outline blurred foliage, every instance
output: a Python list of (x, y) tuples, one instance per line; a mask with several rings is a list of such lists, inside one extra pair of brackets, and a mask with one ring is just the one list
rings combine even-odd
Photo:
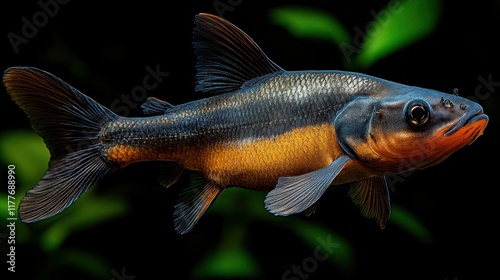
[[(272, 22), (285, 28), (294, 36), (301, 38), (307, 37), (330, 41), (342, 51), (345, 69), (360, 70), (365, 69), (387, 56), (429, 35), (436, 27), (440, 14), (440, 1), (432, 0), (410, 1), (389, 2), (389, 5), (377, 12), (372, 12), (373, 20), (367, 23), (361, 23), (351, 32), (333, 15), (327, 12), (305, 7), (282, 6), (272, 9), (269, 14)], [(261, 276), (261, 268), (258, 261), (252, 253), (252, 248), (247, 248), (244, 241), (248, 238), (248, 228), (250, 223), (255, 220), (263, 221), (275, 227), (284, 229), (292, 233), (310, 247), (311, 253), (318, 245), (318, 238), (327, 238), (340, 245), (328, 256), (328, 263), (344, 271), (350, 271), (354, 266), (355, 252), (348, 239), (324, 226), (305, 221), (295, 216), (287, 217), (286, 222), (270, 214), (261, 206), (265, 194), (238, 189), (227, 189), (207, 212), (207, 215), (222, 215), (227, 222), (224, 226), (220, 243), (213, 251), (206, 253), (192, 271), (194, 277), (255, 278)], [(70, 266), (91, 276), (102, 279), (109, 277), (109, 266), (104, 258), (83, 249), (72, 249), (62, 246), (67, 238), (77, 231), (87, 229), (124, 215), (129, 207), (122, 199), (96, 195), (91, 190), (78, 200), (78, 208), (71, 208), (54, 218), (34, 225), (18, 224), (17, 237), (20, 243), (37, 245), (41, 250), (51, 254), (50, 263), (39, 274), (43, 276), (63, 267)], [(36, 184), (46, 170), (49, 159), (49, 155), (42, 140), (35, 133), (20, 130), (6, 131), (0, 135), (0, 145), (1, 159), (5, 164), (14, 164), (18, 171), (16, 197), (20, 199), (22, 195)], [(420, 221), (410, 212), (400, 207), (393, 205), (390, 222), (425, 244), (432, 242), (432, 235)], [(0, 192), (0, 204), (7, 205), (7, 196)], [(0, 215), (4, 220), (8, 215), (7, 211), (1, 210)], [(227, 211), (227, 209), (240, 209), (237, 211)]]
[(312, 37), (330, 40), (337, 44), (339, 44), (351, 41), (351, 37), (349, 33), (338, 19), (334, 16), (322, 10), (311, 9), (304, 7), (280, 7), (271, 11), (271, 18), (273, 22), (286, 28), (294, 37)]
[(249, 278), (254, 279), (259, 277), (259, 270), (255, 259), (251, 256), (246, 248), (221, 247), (220, 249), (210, 253), (201, 264), (197, 266), (193, 272), (193, 276), (197, 278), (202, 278), (206, 277), (213, 278), (218, 278), (223, 277), (229, 279), (237, 277), (240, 278)]
[(78, 208), (69, 208), (63, 216), (63, 213), (61, 219), (57, 219), (45, 230), (41, 236), (40, 243), (42, 247), (45, 251), (50, 252), (58, 249), (67, 237), (71, 235), (71, 233), (91, 227), (96, 226), (108, 220), (116, 219), (119, 216), (124, 215), (128, 208), (125, 202), (119, 198), (101, 197), (94, 195), (90, 189), (87, 193), (78, 200)]
[(367, 68), (377, 61), (394, 52), (423, 38), (431, 33), (436, 27), (438, 23), (440, 12), (440, 1), (432, 0), (421, 0), (419, 1), (407, 0), (399, 2), (400, 4), (396, 6), (389, 6), (378, 13), (370, 27), (368, 23), (365, 30), (366, 34), (358, 56), (354, 59), (353, 64), (361, 68)]
[[(263, 206), (265, 193), (236, 188), (229, 188), (222, 193), (206, 213), (212, 215), (223, 215), (229, 221), (225, 224), (219, 248), (205, 257), (194, 272), (195, 276), (228, 277), (236, 278), (257, 277), (261, 274), (258, 262), (251, 253), (252, 249), (244, 247), (248, 226), (251, 221), (262, 221), (274, 227), (285, 229), (304, 241), (310, 248), (312, 254), (315, 248), (321, 245), (319, 239), (328, 240), (339, 245), (328, 257), (328, 261), (342, 271), (346, 272), (353, 268), (354, 260), (353, 250), (347, 239), (327, 228), (304, 220), (295, 216), (286, 217), (286, 220), (269, 214)], [(238, 260), (243, 262), (234, 262)]]
[(386, 7), (377, 12), (372, 11), (373, 20), (367, 23), (361, 23), (351, 32), (334, 16), (323, 11), (306, 7), (279, 7), (270, 11), (270, 17), (271, 21), (285, 28), (294, 36), (314, 38), (331, 41), (341, 50), (345, 68), (352, 70), (362, 70), (368, 68), (376, 62), (406, 46), (416, 42), (428, 35), (436, 28), (439, 20), (441, 6), (440, 1), (432, 0), (424, 0), (418, 1), (407, 0), (403, 1), (390, 1)]
[(18, 184), (16, 189), (18, 193), (25, 193), (30, 187), (35, 185), (43, 175), (47, 167), (50, 155), (44, 144), (42, 139), (38, 135), (31, 131), (23, 130), (13, 130), (0, 134), (0, 153), (2, 156), (2, 160), (7, 164), (11, 164), (15, 165), (17, 170), (22, 170), (22, 173), (18, 173), (16, 180)]
[(431, 233), (425, 226), (417, 217), (407, 210), (398, 205), (393, 205), (391, 211), (391, 217), (390, 222), (396, 225), (412, 236), (420, 241), (425, 244), (429, 244), (433, 242), (433, 238)]
[(79, 271), (81, 276), (91, 277), (94, 279), (109, 279), (109, 268), (110, 266), (104, 258), (96, 254), (84, 250), (74, 249), (65, 249), (52, 256), (45, 267), (45, 270), (40, 272), (40, 279), (51, 279), (51, 275), (54, 275), (58, 270), (62, 270), (68, 267), (74, 268), (75, 270)]

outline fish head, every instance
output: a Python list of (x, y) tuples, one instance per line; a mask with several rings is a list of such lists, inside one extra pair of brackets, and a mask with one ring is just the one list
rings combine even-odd
[[(396, 95), (379, 98), (365, 98), (357, 100), (345, 107), (342, 114), (337, 115), (335, 127), (339, 143), (346, 153), (372, 171), (377, 174), (395, 174), (417, 169), (423, 169), (441, 162), (456, 151), (473, 142), (483, 133), (488, 122), (488, 118), (480, 104), (459, 96), (417, 87), (407, 87), (403, 92)], [(360, 109), (357, 113), (344, 112), (347, 110)], [(344, 126), (351, 126), (348, 130)]]

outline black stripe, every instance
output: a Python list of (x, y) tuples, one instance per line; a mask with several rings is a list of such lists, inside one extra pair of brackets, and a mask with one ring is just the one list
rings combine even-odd
[(376, 90), (380, 90), (383, 85), (370, 77), (349, 73), (330, 71), (304, 71), (294, 72), (273, 73), (248, 83), (240, 90), (175, 106), (164, 115), (145, 118), (132, 118), (122, 119), (109, 126), (103, 135), (103, 140), (116, 144), (159, 146), (181, 144), (185, 145), (190, 144), (196, 145), (211, 142), (227, 142), (248, 139), (259, 139), (276, 137), (293, 129), (307, 126), (333, 122), (337, 112), (353, 99), (363, 95), (371, 94)]

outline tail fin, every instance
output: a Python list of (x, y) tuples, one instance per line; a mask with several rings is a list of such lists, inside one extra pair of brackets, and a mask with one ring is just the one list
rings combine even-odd
[(28, 223), (34, 222), (48, 218), (64, 210), (100, 178), (113, 169), (114, 165), (101, 157), (100, 150), (99, 133), (103, 124), (119, 117), (118, 116), (58, 78), (49, 73), (35, 68), (25, 67), (14, 67), (6, 70), (3, 79), (4, 85), (14, 101), (27, 115), (31, 123), (33, 130), (41, 136), (50, 152), (51, 156), (46, 173), (35, 187), (26, 193), (19, 206), (19, 214), (21, 221)]

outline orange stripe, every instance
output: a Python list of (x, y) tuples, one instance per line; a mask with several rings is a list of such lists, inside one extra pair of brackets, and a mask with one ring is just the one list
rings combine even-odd
[(107, 160), (112, 161), (118, 163), (121, 168), (131, 163), (135, 162), (144, 161), (159, 160), (163, 158), (167, 158), (166, 154), (153, 148), (141, 147), (135, 147), (123, 145), (115, 145), (106, 150), (105, 155)]
[[(223, 187), (232, 186), (244, 187), (259, 190), (269, 190), (275, 186), (279, 177), (299, 175), (325, 167), (342, 154), (342, 150), (338, 144), (333, 125), (328, 124), (302, 127), (272, 138), (239, 140), (223, 143), (208, 143), (195, 147), (179, 146), (168, 151), (160, 151), (154, 148), (134, 147), (122, 145), (117, 145), (110, 148), (105, 152), (107, 159), (116, 162), (122, 167), (133, 162), (153, 160), (168, 160), (175, 161), (185, 168), (202, 172), (208, 180)], [(349, 173), (354, 169), (360, 168), (357, 164), (350, 163), (339, 176), (342, 181), (351, 180)]]
[(209, 180), (223, 186), (238, 186), (256, 189), (268, 189), (274, 187), (279, 177), (303, 174), (327, 166), (340, 155), (341, 150), (337, 143), (333, 125), (325, 124), (299, 128), (270, 139), (239, 141), (211, 146), (191, 159), (185, 161), (193, 164), (192, 168), (201, 170)]

